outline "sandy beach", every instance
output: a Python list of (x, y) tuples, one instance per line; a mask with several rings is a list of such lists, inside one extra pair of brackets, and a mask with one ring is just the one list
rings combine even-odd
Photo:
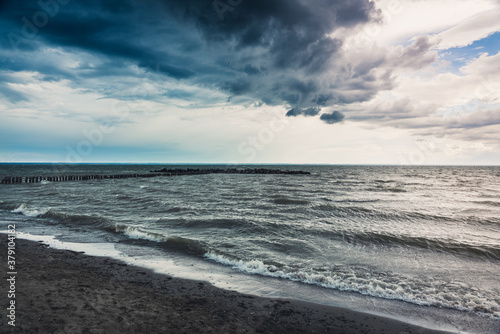
[[(52, 249), (40, 243), (16, 239), (15, 328), (8, 324), (9, 319), (5, 314), (1, 318), (0, 327), (2, 332), (31, 333), (137, 333), (145, 332), (158, 333), (399, 333), (438, 333), (433, 331), (394, 320), (335, 307), (325, 306), (293, 300), (268, 299), (220, 289), (203, 282), (180, 279), (154, 273), (142, 268), (130, 266), (109, 258), (88, 256), (80, 253)], [(1, 248), (3, 253), (7, 254), (7, 236), (2, 233)], [(9, 291), (8, 281), (3, 280), (3, 291)], [(4, 273), (8, 272), (4, 261)], [(4, 301), (3, 311), (7, 312)]]

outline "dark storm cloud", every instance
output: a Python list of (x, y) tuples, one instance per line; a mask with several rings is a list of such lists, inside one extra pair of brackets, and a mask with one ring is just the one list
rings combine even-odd
[[(166, 75), (174, 78), (185, 79), (196, 74), (184, 66), (180, 56), (170, 55), (167, 49), (162, 48), (162, 41), (158, 31), (164, 30), (167, 42), (173, 36), (180, 41), (183, 36), (175, 36), (176, 28), (170, 24), (165, 24), (161, 16), (154, 14), (154, 8), (149, 8), (146, 3), (142, 4), (132, 1), (111, 2), (107, 1), (89, 1), (83, 2), (71, 1), (66, 4), (60, 4), (56, 1), (8, 1), (4, 6), (3, 19), (10, 24), (5, 25), (1, 37), (2, 45), (11, 47), (15, 50), (25, 50), (36, 47), (40, 49), (47, 46), (82, 50), (115, 59), (126, 59), (134, 61), (140, 67), (147, 68), (153, 65)], [(41, 7), (40, 2), (48, 5)], [(177, 45), (180, 50), (184, 45)]]
[(328, 124), (333, 124), (341, 122), (344, 120), (345, 116), (344, 114), (338, 111), (334, 111), (331, 113), (323, 113), (320, 117), (321, 120)]
[[(317, 115), (321, 107), (337, 103), (349, 103), (367, 100), (380, 90), (366, 69), (359, 73), (341, 73), (333, 83), (325, 80), (339, 55), (344, 41), (327, 36), (340, 27), (348, 28), (377, 19), (378, 15), (373, 3), (367, 0), (342, 1), (338, 0), (260, 0), (244, 1), (223, 13), (223, 21), (211, 0), (159, 1), (136, 1), (128, 0), (113, 2), (101, 0), (77, 1), (35, 0), (19, 1), (2, 1), (2, 21), (0, 25), (0, 42), (8, 54), (7, 59), (20, 59), (16, 64), (0, 63), (0, 70), (36, 67), (26, 55), (48, 48), (60, 48), (73, 53), (83, 52), (99, 58), (101, 63), (90, 67), (83, 64), (71, 70), (38, 64), (37, 70), (48, 76), (61, 76), (75, 82), (90, 78), (106, 81), (106, 77), (119, 75), (120, 69), (127, 74), (130, 64), (165, 76), (164, 80), (181, 80), (187, 84), (222, 91), (231, 96), (240, 96), (252, 101), (261, 101), (270, 105), (285, 105), (303, 115)], [(417, 53), (428, 46), (423, 41), (415, 44), (415, 48), (408, 51)]]
[(286, 116), (293, 117), (301, 115), (306, 116), (316, 116), (320, 112), (321, 108), (317, 107), (307, 107), (309, 108), (294, 107), (287, 112)]
[(220, 86), (232, 94), (237, 95), (241, 95), (251, 91), (251, 83), (248, 81), (244, 79), (224, 83)]

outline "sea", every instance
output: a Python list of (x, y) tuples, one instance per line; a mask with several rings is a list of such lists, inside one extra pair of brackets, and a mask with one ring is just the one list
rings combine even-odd
[(204, 280), (222, 288), (263, 296), (298, 299), (329, 305), (335, 305), (395, 318), (433, 328), (465, 333), (500, 333), (500, 167), (442, 166), (274, 165), (249, 165), (73, 164), (18, 164), (0, 163), (0, 180), (6, 176), (104, 175), (114, 174), (144, 173), (163, 168), (183, 169), (188, 168), (259, 168), (308, 171), (310, 175), (264, 174), (213, 174), (169, 176), (12, 184), (0, 184), (0, 226), (5, 233), (9, 224), (15, 224), (17, 237), (43, 241), (57, 248), (82, 249), (90, 255), (110, 256), (172, 276)]

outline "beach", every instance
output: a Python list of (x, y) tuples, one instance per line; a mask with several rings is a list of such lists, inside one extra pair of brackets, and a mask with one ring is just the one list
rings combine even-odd
[[(303, 302), (296, 300), (262, 298), (217, 288), (205, 282), (181, 279), (155, 273), (146, 269), (131, 266), (109, 258), (88, 256), (78, 252), (52, 249), (41, 243), (16, 238), (16, 286), (15, 297), (16, 309), (15, 328), (7, 324), (8, 319), (5, 315), (1, 317), (0, 327), (3, 332), (31, 333), (127, 333), (153, 332), (158, 333), (401, 333), (440, 333), (435, 331), (378, 316), (353, 311), (348, 309)], [(0, 240), (3, 255), (7, 253), (7, 234), (2, 234)], [(4, 291), (8, 291), (7, 280), (3, 280)]]

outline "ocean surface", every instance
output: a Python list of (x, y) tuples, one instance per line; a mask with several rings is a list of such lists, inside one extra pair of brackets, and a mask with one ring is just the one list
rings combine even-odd
[[(233, 276), (255, 277), (261, 285), (294, 284), (292, 289), (287, 288), (287, 296), (312, 289), (326, 301), (330, 293), (349, 307), (349, 300), (357, 300), (357, 308), (380, 301), (395, 313), (401, 304), (408, 313), (447, 314), (438, 322), (445, 327), (474, 332), (485, 331), (500, 320), (500, 167), (336, 166), (260, 166), (275, 169), (309, 171), (311, 175), (270, 175), (216, 174), (38, 183), (26, 184), (0, 184), (0, 225), (5, 232), (7, 223), (15, 223), (17, 231), (37, 235), (50, 235), (61, 241), (108, 244), (128, 256), (147, 262), (150, 257), (192, 259), (191, 268), (196, 273), (196, 263)], [(207, 165), (76, 165), (0, 164), (0, 179), (6, 176), (40, 176), (139, 173), (161, 168), (211, 168)], [(458, 328), (445, 322), (458, 321)]]

